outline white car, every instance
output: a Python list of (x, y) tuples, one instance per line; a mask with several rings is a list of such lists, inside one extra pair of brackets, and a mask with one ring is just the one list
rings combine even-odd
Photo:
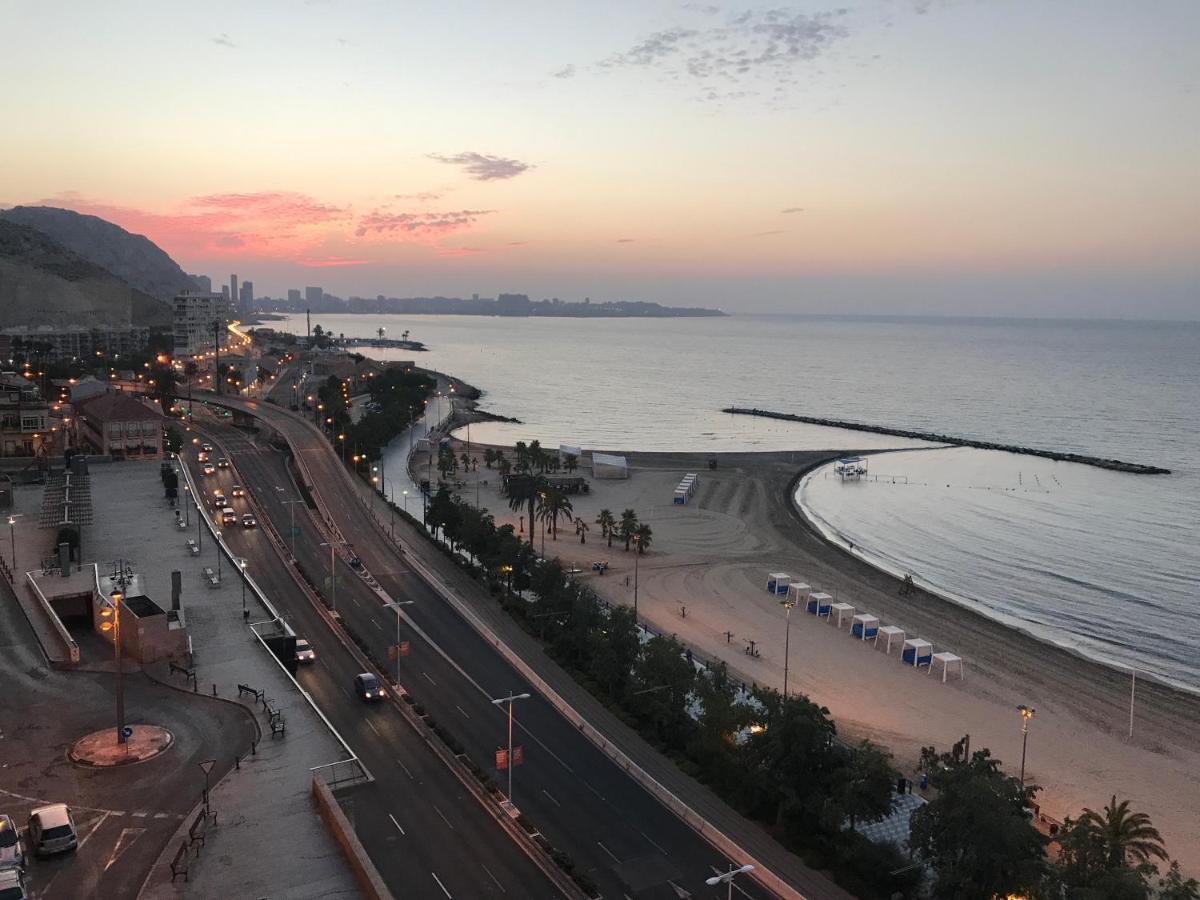
[(0, 900), (25, 900), (29, 896), (22, 869), (13, 867), (0, 870)]
[(236, 511), (231, 507), (225, 507), (222, 511), (222, 523), (225, 525), (233, 525), (237, 524), (238, 517)]
[(297, 663), (311, 663), (315, 661), (315, 652), (311, 645), (306, 639), (297, 638), (295, 648), (295, 656)]
[(76, 849), (78, 843), (77, 832), (73, 818), (67, 805), (59, 803), (37, 808), (31, 811), (28, 824), (28, 839), (30, 847), (36, 855), (42, 856), (66, 852)]
[(216, 470), (215, 466), (210, 462), (204, 462), (202, 469), (204, 476), (210, 476), (215, 474)]
[[(24, 860), (20, 836), (14, 823), (9, 816), (0, 814), (0, 869), (11, 867), (24, 867)], [(4, 896), (0, 891), (0, 897)]]

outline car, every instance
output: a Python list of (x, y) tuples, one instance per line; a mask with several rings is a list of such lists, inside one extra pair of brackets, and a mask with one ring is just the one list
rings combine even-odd
[(217, 467), (223, 469), (229, 468), (229, 462), (225, 457), (220, 457), (217, 461)]
[(231, 495), (234, 497), (245, 497), (245, 490), (239, 485), (234, 485), (231, 490)]
[(36, 808), (31, 811), (28, 822), (28, 841), (34, 855), (43, 856), (72, 851), (78, 846), (77, 832), (71, 811), (66, 804), (59, 803)]
[(0, 869), (0, 900), (25, 900), (29, 896), (25, 882), (23, 870), (15, 868)]
[(257, 526), (256, 518), (250, 513), (242, 514), (241, 521), (241, 525), (245, 528), (253, 528)]
[(226, 525), (233, 525), (237, 523), (238, 517), (236, 511), (232, 507), (225, 507), (222, 511), (222, 523)]
[(24, 860), (20, 836), (14, 823), (9, 816), (0, 814), (0, 869), (8, 867), (24, 867)]
[(214, 446), (210, 443), (206, 442), (201, 445), (201, 450), (206, 453), (214, 452)]
[(311, 663), (315, 661), (315, 651), (307, 640), (303, 638), (297, 638), (295, 648), (295, 658), (298, 663)]
[(208, 461), (208, 453), (201, 451), (196, 455), (199, 462), (203, 463)]
[(354, 677), (354, 689), (356, 695), (367, 701), (377, 701), (384, 698), (385, 692), (377, 676), (371, 673), (360, 673)]
[(350, 567), (356, 570), (361, 570), (363, 567), (362, 561), (358, 555), (352, 555), (349, 561)]
[(229, 505), (229, 504), (225, 495), (220, 489), (213, 491), (213, 503), (215, 508), (222, 509)]

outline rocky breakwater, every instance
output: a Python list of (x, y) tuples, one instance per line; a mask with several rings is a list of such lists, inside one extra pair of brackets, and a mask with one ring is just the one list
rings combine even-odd
[(1171, 470), (1160, 467), (1066, 452), (1048, 450), (970, 439), (942, 434), (866, 424), (822, 417), (807, 416), (750, 408), (727, 407), (721, 411), (729, 414), (754, 416), (907, 438), (925, 441), (990, 450), (996, 450), (1088, 465), (1100, 468), (1135, 474), (1170, 474)]

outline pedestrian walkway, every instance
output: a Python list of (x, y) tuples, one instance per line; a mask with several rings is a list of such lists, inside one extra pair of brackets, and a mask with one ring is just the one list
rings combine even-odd
[[(187, 881), (171, 882), (169, 863), (187, 834), (191, 816), (169, 843), (139, 895), (146, 898), (279, 897), (359, 896), (357, 885), (340, 850), (315, 813), (311, 798), (311, 767), (346, 757), (342, 747), (282, 668), (252, 634), (243, 616), (243, 585), (228, 557), (222, 558), (220, 586), (211, 588), (200, 579), (203, 568), (217, 569), (216, 545), (207, 529), (201, 531), (201, 556), (191, 556), (185, 541), (197, 539), (195, 507), (189, 510), (190, 528), (177, 530), (174, 513), (165, 500), (156, 461), (91, 466), (93, 500), (103, 519), (121, 526), (95, 529), (89, 556), (99, 561), (102, 573), (117, 559), (127, 560), (150, 596), (164, 606), (170, 606), (172, 571), (181, 572), (183, 613), (194, 652), (194, 680), (169, 669), (165, 662), (146, 667), (150, 675), (182, 689), (212, 694), (251, 709), (264, 734), (253, 753), (211, 790), (210, 807), (218, 813), (218, 826), (208, 830), (200, 857), (192, 857)], [(238, 684), (248, 684), (272, 700), (287, 722), (285, 736), (271, 739), (260, 701), (251, 694), (239, 698)], [(251, 587), (244, 594), (249, 623), (272, 618)]]

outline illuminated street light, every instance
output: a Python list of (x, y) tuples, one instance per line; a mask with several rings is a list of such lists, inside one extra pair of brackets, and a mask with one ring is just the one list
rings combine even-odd
[(1025, 772), (1026, 752), (1029, 722), (1034, 717), (1036, 710), (1029, 706), (1022, 704), (1016, 707), (1022, 718), (1022, 753), (1020, 771), (1020, 780), (1023, 787), (1025, 780)]

